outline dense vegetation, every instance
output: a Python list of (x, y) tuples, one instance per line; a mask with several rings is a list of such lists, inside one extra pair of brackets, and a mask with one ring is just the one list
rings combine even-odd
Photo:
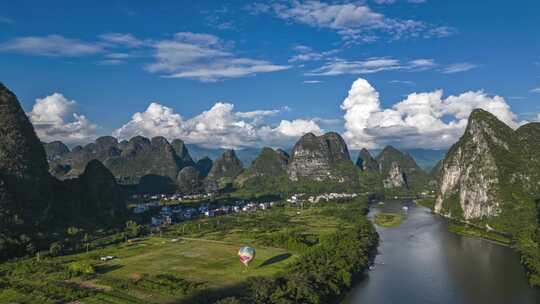
[[(367, 199), (363, 197), (349, 202), (333, 202), (303, 206), (277, 205), (268, 210), (192, 220), (156, 230), (149, 230), (133, 221), (126, 222), (122, 230), (90, 234), (81, 228), (70, 227), (59, 241), (53, 243), (47, 251), (42, 251), (29, 259), (7, 262), (0, 266), (0, 303), (61, 303), (79, 300), (85, 303), (167, 303), (176, 300), (184, 300), (188, 303), (204, 303), (225, 296), (235, 295), (243, 302), (250, 293), (246, 290), (263, 290), (256, 284), (270, 280), (274, 286), (281, 286), (282, 299), (304, 299), (288, 293), (305, 289), (293, 274), (301, 271), (314, 282), (309, 284), (326, 290), (316, 296), (322, 304), (333, 295), (340, 294), (351, 282), (353, 275), (367, 267), (367, 252), (375, 249), (377, 236), (373, 228), (364, 215), (367, 209)], [(257, 257), (247, 271), (237, 260), (236, 252), (242, 244), (248, 244), (257, 248)], [(312, 263), (320, 264), (321, 273), (307, 273), (315, 270)], [(116, 257), (111, 261), (99, 261), (102, 256)]]
[(52, 260), (27, 260), (19, 263), (7, 263), (1, 266), (0, 287), (1, 287), (0, 298), (0, 303), (64, 303), (87, 297), (96, 294), (94, 290), (80, 286), (71, 280), (77, 277), (93, 271), (92, 268), (85, 269), (80, 267), (70, 266), (60, 261)]
[[(489, 199), (487, 203), (494, 206), (497, 214), (467, 220), (477, 227), (490, 227), (501, 234), (509, 235), (512, 240), (511, 244), (521, 255), (522, 263), (527, 270), (532, 285), (540, 286), (540, 239), (538, 231), (539, 224), (538, 201), (540, 194), (540, 125), (536, 123), (524, 125), (515, 131), (487, 111), (475, 110), (471, 115), (465, 133), (456, 144), (451, 147), (443, 164), (443, 172), (448, 165), (465, 169), (469, 172), (460, 183), (460, 187), (468, 187), (470, 194), (475, 188), (482, 187), (481, 191), (486, 192)], [(463, 198), (458, 187), (454, 187), (441, 196), (442, 202), (440, 213), (448, 215), (458, 221), (465, 221), (462, 206), (469, 204), (483, 204), (487, 202), (476, 202), (469, 197)], [(489, 233), (482, 233), (471, 228), (453, 228), (462, 233), (473, 234), (490, 238)]]
[(345, 176), (349, 176), (343, 181), (333, 180), (315, 181), (304, 178), (300, 178), (295, 182), (290, 181), (286, 173), (278, 175), (264, 175), (254, 176), (248, 179), (244, 180), (242, 186), (237, 189), (238, 193), (246, 195), (257, 196), (273, 194), (274, 195), (278, 194), (284, 197), (297, 193), (317, 194), (334, 192), (349, 193), (368, 191), (372, 192), (373, 188), (367, 188), (373, 183), (378, 183), (374, 179), (374, 175), (366, 175), (366, 180), (363, 184), (363, 175), (359, 176), (362, 173), (351, 163), (341, 163), (336, 171), (340, 171)]
[(173, 274), (156, 274), (158, 275), (140, 274), (136, 273), (129, 278), (120, 278), (102, 277), (97, 282), (106, 286), (109, 286), (117, 290), (136, 292), (138, 291), (143, 292), (158, 293), (158, 294), (174, 296), (185, 296), (204, 287), (204, 284), (197, 282), (191, 282)]
[(310, 248), (293, 263), (288, 266), (284, 272), (272, 278), (253, 278), (247, 282), (247, 293), (234, 299), (229, 298), (218, 303), (330, 303), (335, 302), (343, 295), (343, 291), (351, 286), (355, 276), (369, 267), (370, 258), (378, 244), (378, 236), (372, 225), (364, 216), (360, 216), (352, 227), (339, 230), (323, 238), (318, 245)]

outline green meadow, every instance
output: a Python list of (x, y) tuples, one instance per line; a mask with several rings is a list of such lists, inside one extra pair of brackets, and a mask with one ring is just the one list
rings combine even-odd
[[(202, 293), (232, 293), (251, 277), (269, 277), (283, 271), (305, 251), (342, 227), (351, 227), (356, 213), (350, 208), (363, 208), (363, 204), (339, 203), (328, 202), (315, 205), (295, 206), (283, 205), (264, 210), (197, 219), (178, 223), (127, 241), (82, 253), (40, 259), (32, 258), (2, 265), (0, 283), (10, 287), (0, 291), (0, 303), (31, 303), (55, 303), (77, 301), (84, 303), (189, 303), (192, 296)], [(248, 267), (242, 266), (237, 255), (238, 249), (243, 246), (250, 246), (256, 249), (256, 257)], [(113, 260), (101, 261), (102, 256), (113, 256)]]

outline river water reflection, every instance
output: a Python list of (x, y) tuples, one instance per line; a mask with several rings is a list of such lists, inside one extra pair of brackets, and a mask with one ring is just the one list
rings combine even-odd
[(387, 228), (377, 227), (381, 240), (378, 256), (375, 261), (375, 268), (368, 273), (365, 279), (355, 287), (344, 302), (349, 304), (436, 303), (484, 303), (495, 304), (540, 303), (540, 290), (529, 288), (524, 271), (520, 264), (518, 255), (509, 248), (484, 240), (465, 237), (448, 232), (446, 220), (432, 214), (427, 208), (415, 205), (412, 201), (394, 201), (372, 207), (369, 216), (373, 217), (377, 212), (404, 212), (401, 207), (408, 206), (404, 222), (399, 227)]

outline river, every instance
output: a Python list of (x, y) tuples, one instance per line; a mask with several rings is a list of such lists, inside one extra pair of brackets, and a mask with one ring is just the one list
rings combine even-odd
[(446, 220), (431, 213), (427, 208), (415, 205), (412, 201), (394, 201), (371, 207), (369, 218), (380, 212), (403, 212), (402, 207), (406, 205), (409, 209), (401, 226), (390, 228), (377, 227), (381, 242), (379, 248), (379, 253), (375, 260), (375, 266), (358, 285), (353, 288), (344, 303), (353, 304), (387, 304), (460, 303), (518, 304), (540, 303), (540, 291), (529, 287), (517, 254), (509, 248), (484, 240), (457, 235), (448, 231)]

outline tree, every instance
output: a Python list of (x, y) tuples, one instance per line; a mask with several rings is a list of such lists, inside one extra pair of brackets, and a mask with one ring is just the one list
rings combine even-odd
[(49, 251), (52, 256), (58, 256), (62, 253), (63, 247), (61, 243), (59, 242), (55, 242), (50, 245)]
[(125, 231), (129, 237), (136, 237), (140, 235), (142, 230), (142, 226), (138, 224), (134, 221), (130, 220), (131, 221), (127, 221), (125, 227)]
[(83, 239), (83, 241), (86, 247), (86, 252), (90, 251), (89, 250), (90, 240), (89, 234), (87, 233), (85, 233)]
[(86, 260), (82, 260), (80, 261), (72, 262), (72, 263), (68, 265), (68, 269), (72, 274), (77, 276), (80, 275), (91, 275), (95, 273), (95, 269), (91, 262)]
[(78, 242), (82, 229), (72, 226), (68, 228), (66, 232), (69, 237), (69, 241), (67, 245), (69, 246), (71, 250), (78, 250), (79, 245)]
[(25, 248), (27, 253), (31, 255), (34, 255), (36, 252), (37, 251), (35, 245), (32, 243), (28, 243)]
[(67, 233), (70, 237), (74, 237), (78, 235), (78, 234), (83, 230), (76, 227), (72, 226), (67, 229)]

